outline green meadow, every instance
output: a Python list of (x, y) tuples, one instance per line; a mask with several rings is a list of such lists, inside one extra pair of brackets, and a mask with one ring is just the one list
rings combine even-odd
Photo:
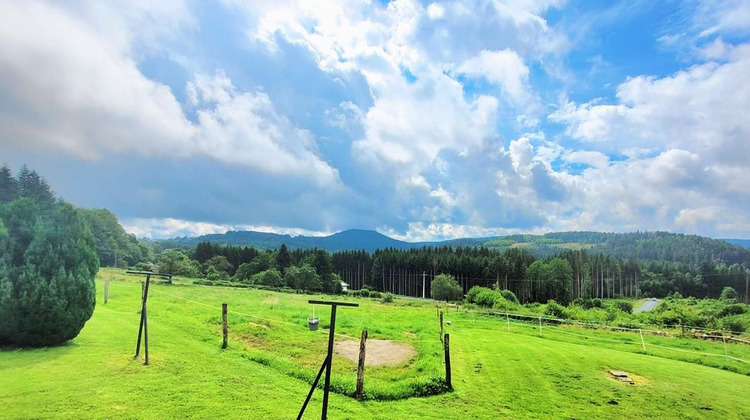
[[(545, 325), (541, 331), (532, 323), (519, 323), (449, 307), (437, 308), (435, 303), (403, 298), (387, 304), (368, 298), (345, 298), (361, 305), (357, 308), (339, 308), (335, 340), (358, 340), (362, 329), (367, 328), (370, 339), (387, 339), (412, 345), (417, 354), (409, 361), (390, 366), (368, 367), (365, 372), (365, 401), (352, 399), (356, 376), (356, 364), (338, 355), (334, 356), (329, 418), (624, 418), (750, 418), (750, 365), (750, 345), (647, 335), (645, 355), (638, 334)], [(255, 290), (196, 286), (185, 280), (172, 285), (152, 284), (148, 304), (150, 366), (134, 358), (140, 306), (140, 278), (103, 268), (97, 278), (98, 301), (95, 312), (79, 336), (64, 346), (42, 349), (7, 349), (0, 352), (0, 418), (50, 418), (155, 418), (295, 418), (326, 352), (329, 308), (317, 306), (314, 314), (321, 318), (321, 329), (309, 332), (306, 319), (313, 314), (308, 299), (328, 297)], [(442, 345), (439, 340), (438, 310), (444, 310), (446, 332), (450, 334), (453, 391), (445, 391)], [(221, 305), (225, 301), (229, 308), (229, 348), (221, 350)], [(319, 418), (323, 391), (317, 389), (304, 418)], [(613, 369), (629, 372), (636, 384), (617, 382), (607, 372)], [(104, 278), (112, 278), (108, 304), (101, 301)], [(712, 355), (725, 354), (736, 359)]]

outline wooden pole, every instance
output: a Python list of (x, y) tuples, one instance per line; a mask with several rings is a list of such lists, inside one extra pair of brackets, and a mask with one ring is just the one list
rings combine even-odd
[(145, 356), (144, 365), (148, 365), (149, 363), (149, 353), (148, 336), (147, 313), (147, 309), (144, 304), (143, 315), (144, 313), (144, 322), (143, 326), (144, 332), (144, 342)]
[(104, 303), (105, 305), (108, 301), (108, 294), (110, 282), (110, 278), (106, 278), (108, 279), (105, 279), (104, 290)]
[(363, 389), (364, 373), (365, 361), (366, 341), (368, 336), (368, 332), (366, 329), (362, 331), (361, 338), (359, 356), (357, 372), (357, 378), (355, 396), (357, 399), (362, 400), (363, 398)]
[(451, 366), (450, 360), (449, 339), (449, 334), (445, 334), (444, 339), (444, 353), (445, 357), (446, 379), (446, 383), (449, 389), (452, 389)]
[(427, 272), (423, 271), (422, 276), (422, 297), (423, 299), (426, 298), (426, 287), (425, 289), (426, 281), (426, 273)]
[(541, 337), (542, 335), (542, 319), (540, 314), (539, 319), (539, 333)]
[(140, 322), (138, 335), (137, 342), (136, 352), (134, 358), (136, 358), (139, 356), (142, 337), (145, 328), (147, 300), (148, 293), (148, 289), (150, 282), (150, 275), (147, 274), (146, 281), (142, 283), (142, 304)]
[(443, 341), (444, 332), (443, 321), (443, 312), (441, 311), (439, 312), (440, 328), (440, 340)]
[(639, 329), (639, 333), (642, 344), (642, 347), (645, 354), (646, 352), (646, 350), (645, 341), (643, 337), (642, 329)]
[(228, 345), (228, 335), (227, 312), (227, 303), (222, 303), (222, 332), (223, 338), (222, 345), (222, 349), (226, 349)]
[(507, 327), (509, 333), (510, 331), (510, 326), (509, 315), (507, 311), (506, 313)]

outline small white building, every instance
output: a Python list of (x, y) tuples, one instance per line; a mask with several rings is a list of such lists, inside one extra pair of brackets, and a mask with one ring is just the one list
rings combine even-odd
[(341, 283), (342, 291), (345, 292), (348, 290), (349, 284), (343, 281), (341, 281)]

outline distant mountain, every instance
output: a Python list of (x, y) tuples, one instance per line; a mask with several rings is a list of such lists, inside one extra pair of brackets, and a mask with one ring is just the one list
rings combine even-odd
[(159, 241), (164, 248), (171, 247), (189, 248), (206, 241), (221, 245), (250, 246), (265, 249), (276, 249), (285, 243), (289, 249), (321, 248), (331, 252), (349, 250), (364, 250), (370, 252), (384, 248), (407, 249), (428, 246), (476, 247), (482, 246), (503, 251), (509, 248), (526, 248), (540, 258), (570, 250), (587, 250), (594, 253), (607, 254), (615, 258), (657, 261), (670, 261), (694, 264), (703, 261), (722, 261), (728, 264), (750, 263), (750, 240), (718, 240), (700, 236), (660, 232), (609, 233), (595, 232), (558, 232), (541, 235), (515, 235), (480, 238), (465, 238), (434, 242), (407, 242), (394, 239), (373, 230), (351, 229), (328, 236), (295, 236), (249, 231), (231, 231), (224, 234), (214, 234), (195, 237), (185, 237)]
[(745, 248), (750, 249), (750, 239), (720, 239), (730, 244), (740, 246)]
[(377, 249), (389, 248), (404, 249), (423, 246), (431, 243), (410, 243), (394, 239), (373, 230), (351, 229), (328, 236), (317, 237), (313, 236), (295, 236), (249, 231), (230, 231), (224, 234), (213, 234), (196, 237), (188, 237), (176, 238), (160, 241), (163, 247), (194, 247), (200, 242), (208, 241), (216, 244), (242, 246), (253, 246), (265, 249), (276, 249), (283, 243), (290, 249), (321, 248), (331, 252), (347, 250), (365, 250), (372, 253)]

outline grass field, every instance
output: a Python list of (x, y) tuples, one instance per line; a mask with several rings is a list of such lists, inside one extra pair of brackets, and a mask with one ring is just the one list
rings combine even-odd
[[(149, 299), (150, 367), (132, 359), (137, 334), (140, 285), (136, 279), (103, 269), (96, 283), (101, 298), (102, 276), (114, 275), (108, 305), (98, 301), (96, 311), (78, 338), (63, 347), (35, 350), (8, 350), (0, 352), (0, 418), (295, 418), (309, 388), (309, 375), (314, 374), (325, 354), (328, 309), (318, 308), (322, 329), (315, 332), (307, 331), (306, 318), (310, 316), (309, 296), (240, 289), (229, 289), (180, 285), (153, 285)], [(750, 418), (750, 376), (724, 369), (743, 371), (742, 362), (718, 363), (719, 368), (700, 365), (708, 360), (664, 349), (660, 356), (638, 354), (637, 334), (632, 344), (608, 332), (584, 331), (571, 335), (561, 328), (545, 327), (540, 338), (532, 325), (512, 324), (510, 334), (504, 321), (462, 312), (446, 312), (451, 342), (454, 392), (431, 396), (382, 401), (374, 400), (359, 402), (338, 392), (331, 395), (329, 418), (537, 418), (541, 417), (564, 418)], [(338, 315), (336, 340), (359, 337), (361, 329), (367, 327), (371, 338), (383, 338), (412, 343), (418, 353), (412, 363), (366, 370), (365, 387), (370, 397), (397, 398), (444, 375), (434, 304), (398, 299), (395, 304), (384, 304), (368, 299), (350, 299), (361, 304), (360, 308), (341, 308)], [(339, 392), (347, 393), (353, 388), (355, 364), (334, 356), (334, 384)], [(649, 336), (648, 342), (680, 347), (691, 346), (714, 353), (722, 352), (722, 343), (680, 340)], [(220, 350), (220, 303), (229, 303), (230, 344), (227, 350)], [(608, 369), (625, 370), (636, 378), (636, 386), (610, 380)], [(305, 418), (319, 418), (322, 394), (317, 391)], [(728, 353), (747, 360), (750, 346), (731, 344)]]

